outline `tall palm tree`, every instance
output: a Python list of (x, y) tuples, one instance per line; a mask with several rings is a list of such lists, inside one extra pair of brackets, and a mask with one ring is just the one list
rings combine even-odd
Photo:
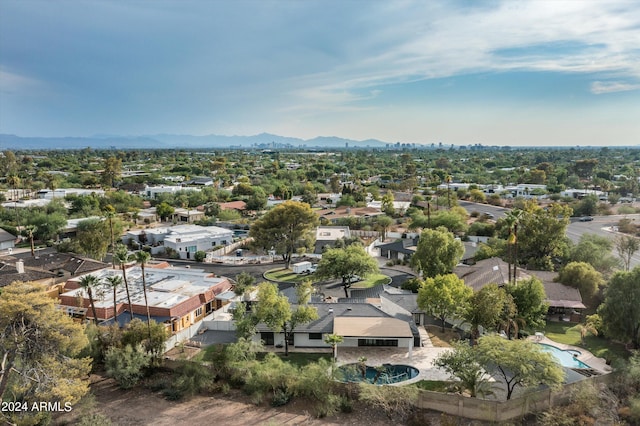
[(123, 280), (122, 277), (115, 275), (106, 278), (107, 281), (113, 292), (113, 298), (114, 316), (114, 320), (117, 324), (117, 288), (123, 284)]
[[(517, 240), (518, 226), (524, 215), (524, 211), (517, 209), (511, 209), (505, 216), (505, 221), (509, 227), (509, 236), (507, 240), (508, 260), (509, 269), (508, 272), (509, 275), (508, 282), (515, 282), (517, 278)], [(511, 266), (513, 262), (513, 273)]]
[(147, 316), (147, 323), (149, 334), (149, 339), (151, 339), (151, 326), (150, 324), (151, 320), (149, 306), (147, 298), (146, 282), (145, 271), (145, 264), (151, 259), (151, 255), (147, 252), (142, 250), (140, 250), (135, 253), (134, 257), (137, 263), (139, 263), (142, 271), (143, 291)]
[(52, 199), (55, 199), (55, 191), (57, 184), (57, 179), (55, 175), (50, 173), (47, 173), (44, 178), (46, 183), (48, 187), (52, 192)]
[(17, 192), (17, 188), (20, 184), (21, 180), (20, 180), (19, 176), (15, 175), (9, 175), (6, 180), (8, 185), (10, 185), (13, 189), (14, 208), (16, 212), (16, 220), (17, 228), (21, 227), (20, 226), (19, 214), (19, 210), (17, 207), (18, 197)]
[(37, 230), (37, 226), (33, 225), (26, 225), (22, 232), (22, 235), (26, 236), (30, 241), (31, 256), (33, 257), (35, 256), (34, 239), (34, 235)]
[(79, 282), (80, 287), (84, 289), (87, 292), (89, 299), (95, 324), (98, 325), (98, 319), (95, 307), (93, 296), (93, 288), (99, 284), (99, 278), (93, 275), (89, 274), (82, 277)]
[[(105, 215), (108, 220), (110, 231), (111, 250), (114, 254), (115, 246), (114, 236), (113, 223), (113, 219), (116, 213), (115, 208), (109, 204), (104, 208)], [(115, 268), (115, 256), (112, 255), (112, 267)]]
[(452, 177), (449, 175), (446, 176), (447, 192), (447, 196), (448, 208), (451, 209), (451, 196), (450, 185), (452, 181)]
[(125, 264), (129, 261), (128, 250), (126, 246), (119, 244), (114, 251), (113, 255), (116, 261), (121, 267), (127, 298), (130, 315), (130, 319), (133, 320), (134, 317), (133, 312), (130, 294), (128, 283), (126, 275), (126, 268)]

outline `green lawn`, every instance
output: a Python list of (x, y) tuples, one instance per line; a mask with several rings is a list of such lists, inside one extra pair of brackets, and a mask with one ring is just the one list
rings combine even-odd
[(293, 283), (298, 283), (307, 280), (313, 281), (313, 274), (295, 274), (292, 270), (283, 268), (279, 268), (277, 269), (269, 270), (264, 275), (267, 279), (280, 282)]
[(618, 358), (629, 358), (629, 352), (625, 349), (623, 345), (611, 342), (609, 340), (589, 334), (585, 339), (584, 346), (581, 341), (580, 334), (577, 328), (577, 324), (561, 322), (554, 322), (548, 321), (544, 332), (546, 337), (554, 341), (561, 343), (585, 348), (597, 357), (613, 359)]
[(354, 289), (360, 289), (373, 287), (380, 284), (387, 284), (391, 282), (391, 278), (383, 274), (372, 274), (366, 279), (353, 284), (352, 287)]

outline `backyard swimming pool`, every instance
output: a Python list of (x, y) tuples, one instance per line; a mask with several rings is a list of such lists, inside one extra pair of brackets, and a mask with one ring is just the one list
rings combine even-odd
[(411, 366), (404, 365), (386, 364), (379, 367), (366, 366), (364, 372), (360, 363), (348, 364), (338, 367), (341, 382), (366, 382), (379, 385), (397, 383), (412, 379), (418, 376), (419, 370)]
[(541, 343), (539, 344), (545, 352), (551, 353), (562, 366), (570, 368), (588, 369), (591, 368), (590, 366), (577, 359), (576, 356), (582, 354), (578, 351), (574, 350), (563, 350), (551, 345), (544, 344)]

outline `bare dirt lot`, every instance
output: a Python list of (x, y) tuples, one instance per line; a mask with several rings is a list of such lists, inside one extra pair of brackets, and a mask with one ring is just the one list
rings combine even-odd
[[(113, 380), (93, 374), (91, 387), (95, 400), (95, 406), (91, 411), (100, 413), (108, 417), (114, 425), (129, 426), (147, 425), (162, 426), (217, 424), (228, 426), (261, 425), (357, 425), (380, 426), (404, 424), (403, 418), (390, 418), (383, 411), (354, 404), (354, 412), (321, 419), (313, 417), (309, 412), (309, 401), (297, 400), (283, 407), (273, 408), (268, 406), (252, 404), (243, 393), (234, 390), (227, 395), (217, 394), (213, 396), (198, 396), (179, 402), (169, 401), (143, 387), (126, 390), (120, 390)], [(77, 422), (82, 410), (78, 409), (54, 419), (57, 425), (73, 424)], [(441, 414), (434, 412), (424, 412), (419, 424), (440, 424)]]

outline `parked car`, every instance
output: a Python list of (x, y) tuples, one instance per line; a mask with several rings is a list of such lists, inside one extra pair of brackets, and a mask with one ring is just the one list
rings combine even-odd
[(595, 219), (591, 216), (584, 216), (579, 219), (580, 222), (585, 222), (592, 221)]

